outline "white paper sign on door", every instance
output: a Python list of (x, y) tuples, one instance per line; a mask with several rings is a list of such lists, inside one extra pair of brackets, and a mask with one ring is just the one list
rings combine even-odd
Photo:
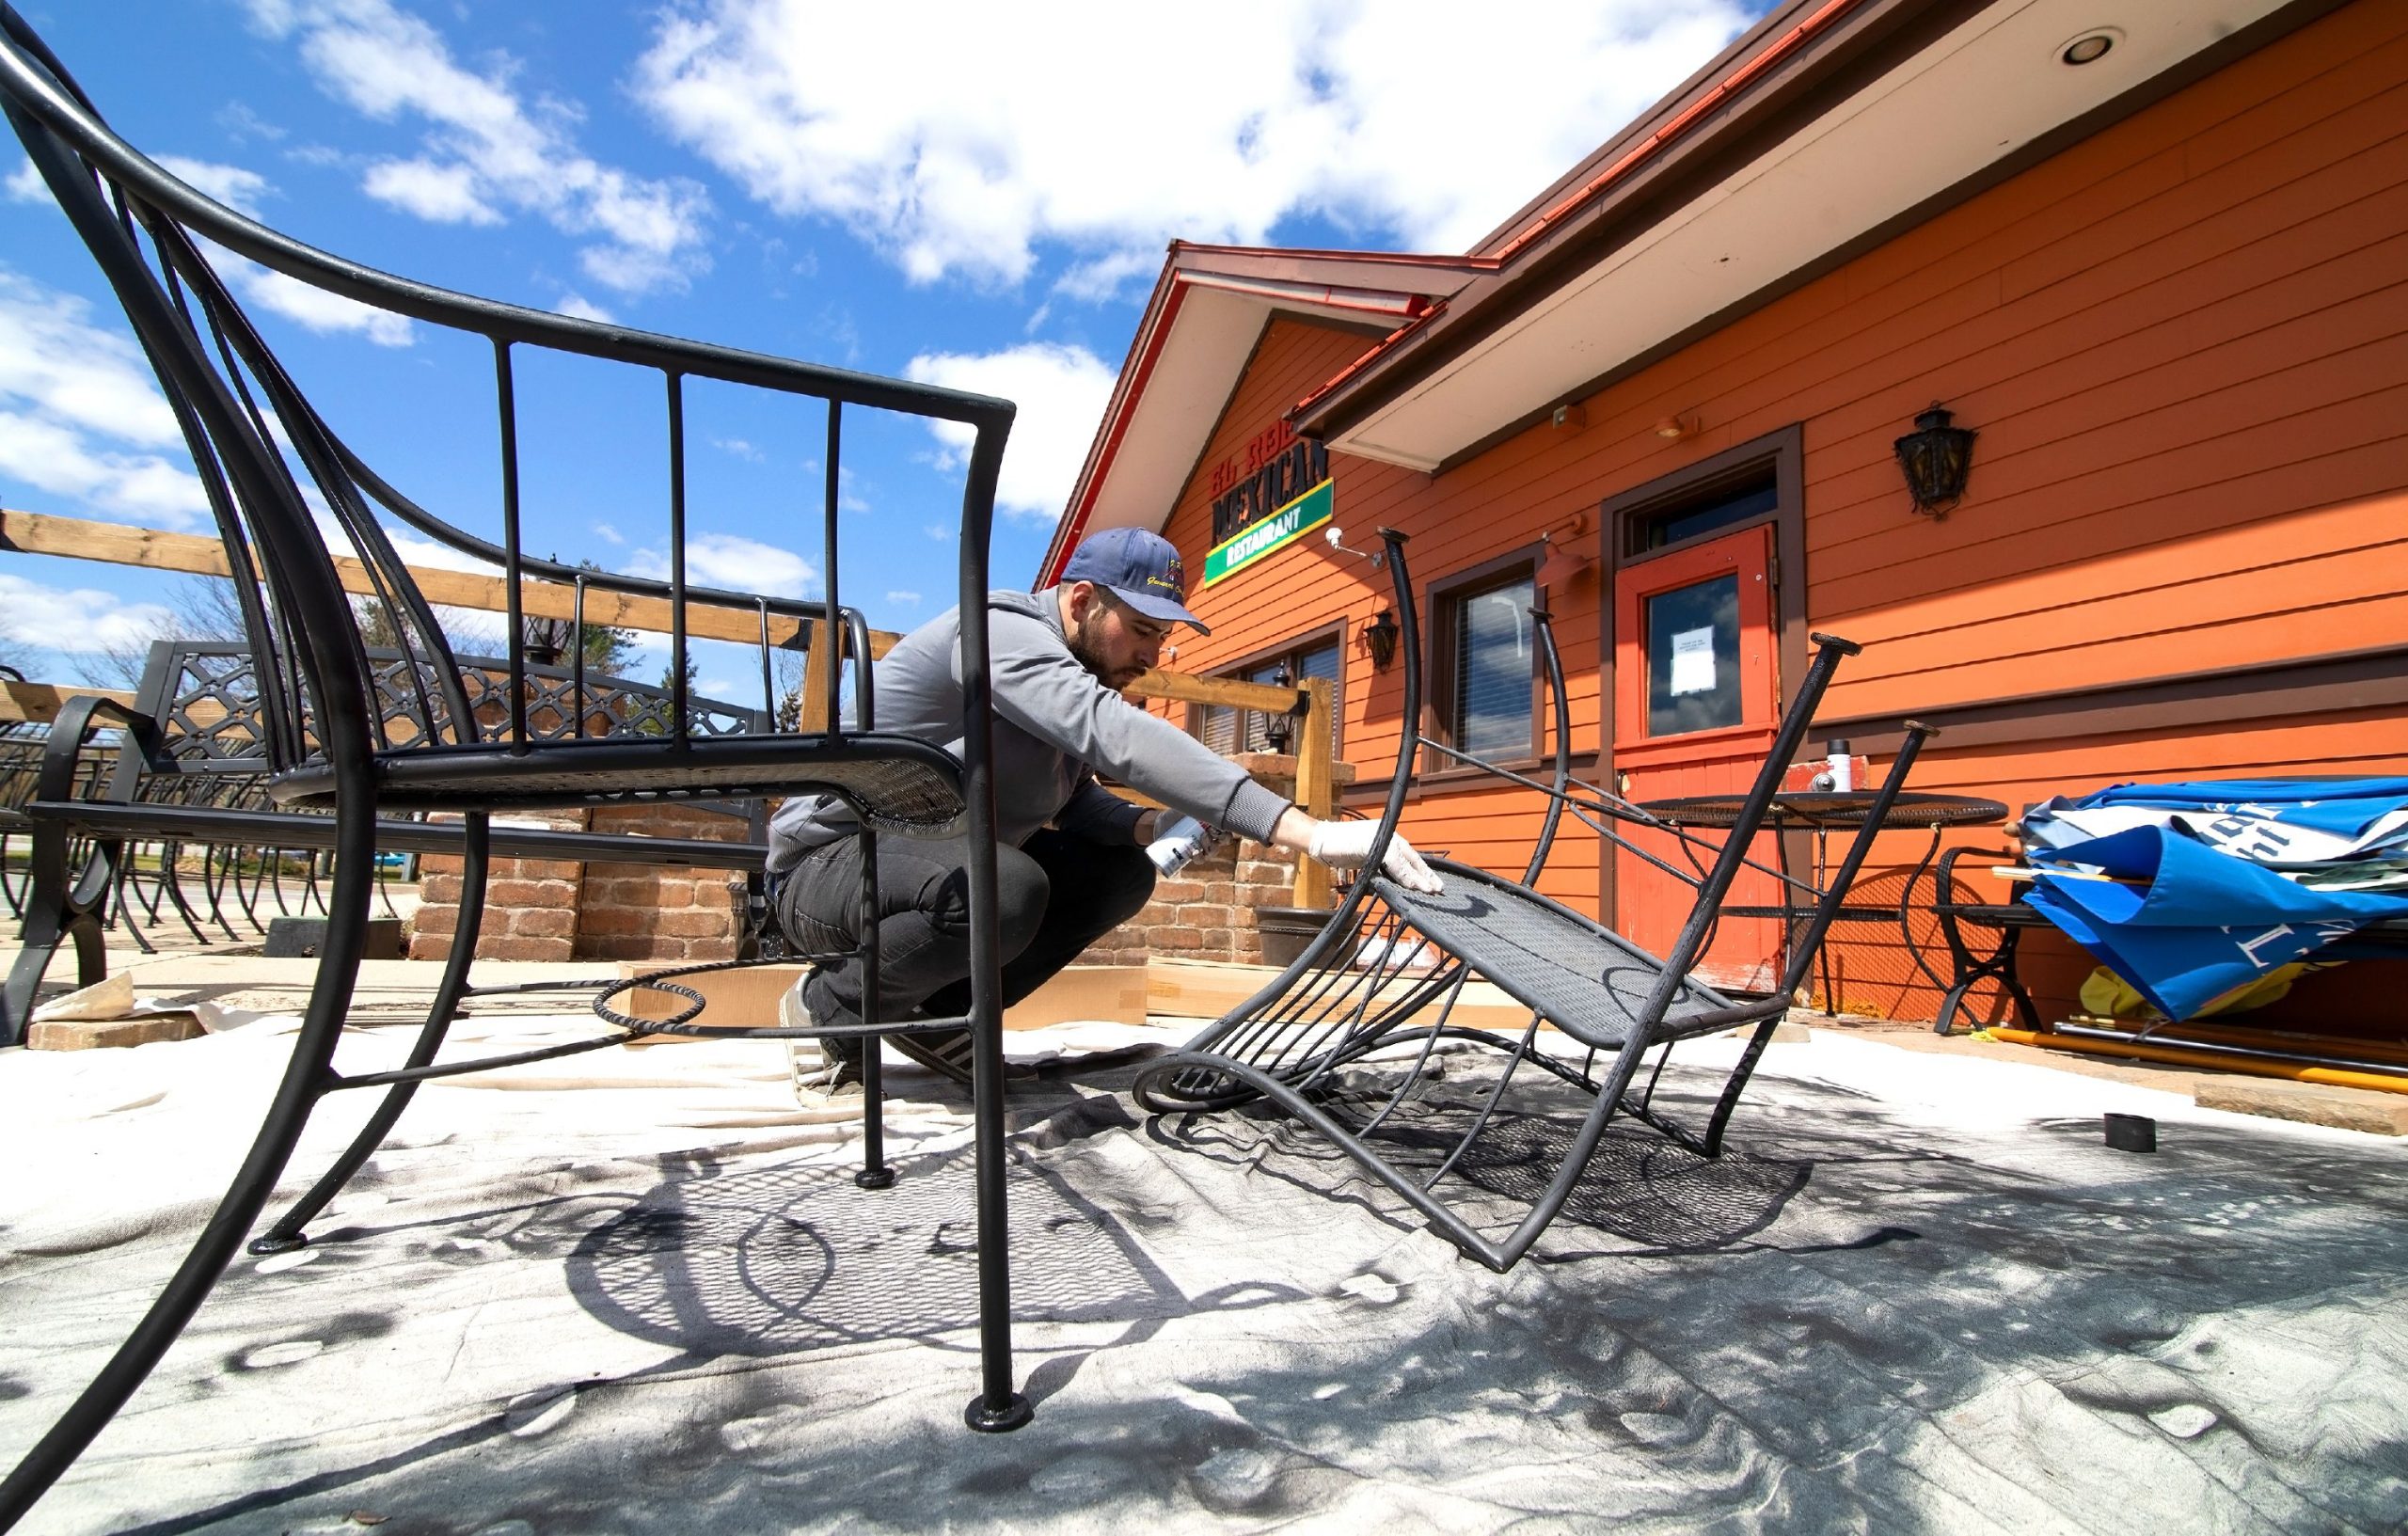
[(1713, 628), (1701, 627), (1675, 633), (1671, 638), (1671, 694), (1674, 696), (1711, 691), (1717, 687), (1717, 674)]

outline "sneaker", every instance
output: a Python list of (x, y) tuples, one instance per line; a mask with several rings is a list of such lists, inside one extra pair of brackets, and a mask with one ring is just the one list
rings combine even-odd
[[(958, 1084), (969, 1085), (973, 1082), (971, 1036), (966, 1027), (931, 1032), (880, 1037), (908, 1058)], [(829, 1063), (842, 1063), (831, 1070), (850, 1070), (850, 1082), (858, 1083), (866, 1042), (859, 1037), (819, 1037), (816, 1043)], [(783, 1027), (806, 1030), (818, 1021), (804, 994), (809, 976), (804, 977), (781, 997), (780, 1019)], [(1034, 1068), (1006, 1061), (1004, 1074), (1005, 1082), (1032, 1080), (1038, 1075)]]
[(848, 1116), (860, 1113), (863, 1104), (864, 1085), (858, 1059), (820, 1052), (822, 1042), (798, 1038), (787, 1041), (793, 1091), (799, 1104), (809, 1110), (843, 1109)]
[[(858, 1112), (864, 1093), (862, 1066), (864, 1053), (863, 1042), (848, 1037), (794, 1037), (786, 1040), (794, 1094), (804, 1109), (844, 1107)], [(803, 997), (803, 981), (799, 981), (780, 998), (780, 1021), (783, 1028), (808, 1028), (814, 1021)]]

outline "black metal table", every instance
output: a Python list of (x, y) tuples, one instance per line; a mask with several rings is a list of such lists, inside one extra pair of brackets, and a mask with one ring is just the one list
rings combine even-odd
[[(2007, 806), (1992, 800), (1938, 793), (1900, 792), (1879, 824), (1882, 831), (1929, 830), (1932, 840), (1902, 889), (1896, 910), (1842, 906), (1832, 918), (1855, 922), (1896, 920), (1909, 958), (1943, 993), (1949, 987), (1922, 959), (1909, 923), (1913, 892), (1937, 857), (1947, 828), (1998, 824), (2007, 819)], [(1825, 863), (1825, 841), (1832, 829), (1851, 830), (1862, 826), (1877, 797), (1871, 791), (1800, 791), (1777, 794), (1764, 826), (1777, 831), (1811, 831), (1815, 835), (1811, 888), (1820, 888)], [(1710, 829), (1729, 828), (1738, 822), (1745, 797), (1736, 794), (1685, 797), (1640, 803), (1638, 809), (1677, 827)], [(1799, 888), (1790, 873), (1786, 838), (1776, 841), (1776, 855), (1785, 900), (1775, 906), (1734, 906), (1723, 910), (1728, 916), (1778, 919), (1790, 931), (1810, 913), (1812, 904), (1791, 899)], [(1835, 1002), (1826, 949), (1819, 967), (1827, 1013)]]

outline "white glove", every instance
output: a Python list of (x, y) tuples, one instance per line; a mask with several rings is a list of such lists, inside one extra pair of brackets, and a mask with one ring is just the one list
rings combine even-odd
[[(1310, 856), (1334, 868), (1346, 869), (1361, 867), (1381, 824), (1373, 819), (1317, 821), (1307, 848)], [(1438, 895), (1443, 889), (1441, 880), (1400, 832), (1389, 840), (1383, 862), (1383, 873), (1402, 886), (1425, 895)]]

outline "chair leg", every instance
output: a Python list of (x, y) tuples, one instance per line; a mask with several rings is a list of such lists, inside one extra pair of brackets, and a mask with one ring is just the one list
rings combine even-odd
[[(897, 1177), (884, 1156), (882, 1115), (882, 1038), (871, 1035), (861, 1039), (863, 1098), (862, 1150), (863, 1164), (853, 1179), (857, 1186), (868, 1191), (891, 1188)], [(861, 935), (863, 975), (862, 1016), (866, 1021), (883, 1021), (879, 914), (876, 834), (865, 828), (859, 834), (863, 852), (858, 931)]]
[(1956, 1019), (1973, 985), (1986, 979), (1997, 981), (2013, 1003), (2026, 1028), (2036, 1032), (2042, 1028), (2036, 1004), (2015, 973), (2015, 959), (2021, 930), (2012, 927), (2003, 928), (1997, 948), (1988, 957), (1976, 957), (1965, 942), (1954, 913), (1942, 912), (1943, 934), (1951, 951), (1955, 975), (1934, 1022), (1935, 1035), (1952, 1035)]
[[(1000, 986), (1001, 961), (997, 918), (998, 874), (991, 828), (974, 816), (974, 843), (983, 835), (970, 861), (972, 1000), (968, 1017), (972, 1041), (981, 1390), (965, 1410), (965, 1421), (974, 1432), (1006, 1433), (1032, 1420), (1034, 1406), (1015, 1386), (1012, 1354), (1006, 1191), (1008, 1153), (1006, 1146)], [(978, 783), (985, 766), (974, 759), (971, 804), (991, 806), (991, 787)]]
[(355, 810), (339, 834), (348, 856), (338, 879), (327, 940), (293, 1051), (253, 1147), (195, 1244), (122, 1345), (0, 1486), (0, 1530), (10, 1527), (50, 1487), (140, 1386), (206, 1298), (258, 1215), (327, 1084), (329, 1065), (363, 956), (369, 894), (367, 872), (372, 854), (373, 799), (364, 783), (343, 801)]
[[(429, 1065), (437, 1053), (466, 993), (468, 972), (480, 934), (489, 866), (489, 816), (474, 812), (465, 817), (461, 885), (452, 949), (434, 1001), (404, 1067), (413, 1069)], [(414, 1081), (391, 1085), (364, 1126), (324, 1175), (247, 1248), (253, 1255), (272, 1255), (308, 1244), (307, 1226), (348, 1183), (389, 1133), (420, 1085)], [(343, 871), (338, 866), (336, 880), (339, 893)]]
[(125, 844), (116, 840), (96, 840), (89, 844), (81, 879), (71, 874), (68, 839), (62, 829), (45, 824), (35, 829), (29, 887), (20, 938), (21, 952), (0, 994), (0, 1047), (22, 1044), (40, 985), (61, 944), (71, 941), (77, 957), (78, 988), (92, 986), (107, 977), (104, 918), (125, 858)]

